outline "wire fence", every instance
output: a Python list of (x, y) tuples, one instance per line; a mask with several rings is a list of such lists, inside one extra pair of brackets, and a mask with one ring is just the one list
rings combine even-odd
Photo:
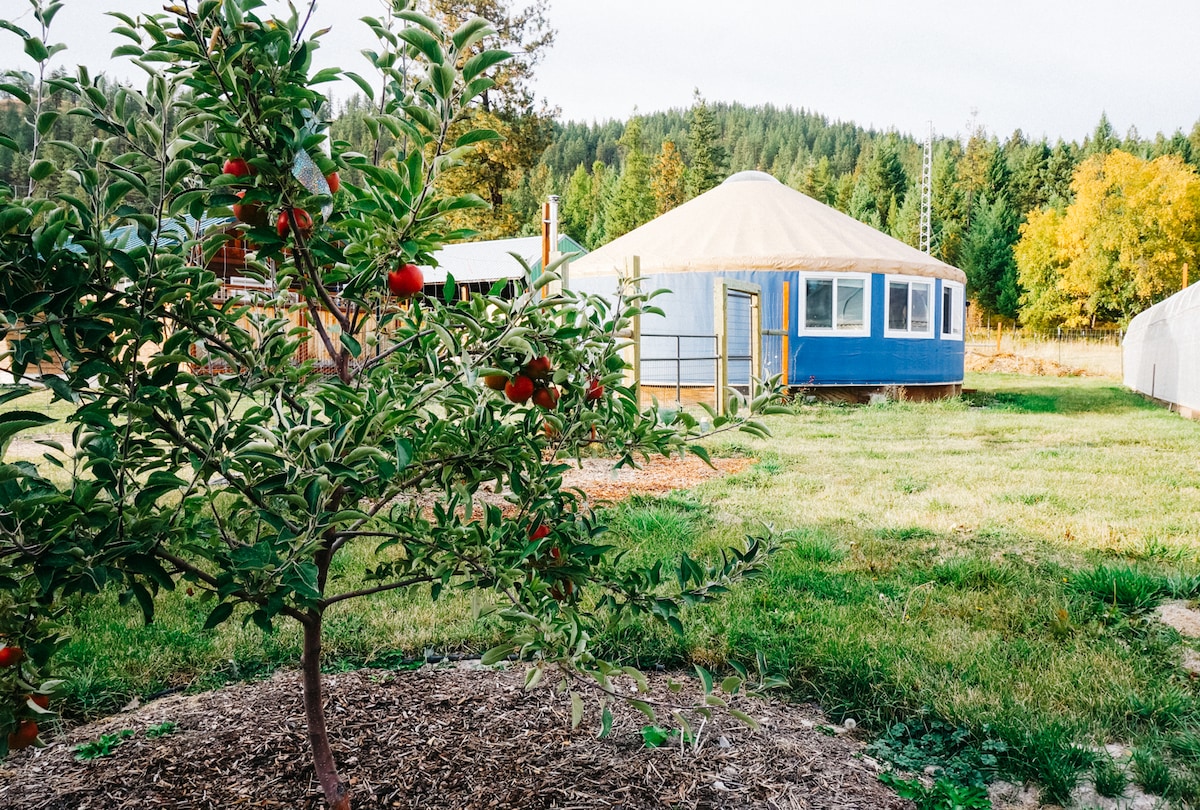
[(967, 352), (987, 357), (1010, 355), (1052, 362), (1066, 370), (1119, 379), (1123, 377), (1123, 329), (1058, 329), (1042, 332), (1031, 330), (996, 327), (977, 327), (967, 331), (965, 348)]

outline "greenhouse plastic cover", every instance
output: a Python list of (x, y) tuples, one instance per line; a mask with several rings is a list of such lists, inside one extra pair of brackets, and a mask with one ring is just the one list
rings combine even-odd
[(744, 270), (786, 270), (887, 273), (940, 278), (966, 283), (962, 271), (784, 185), (767, 173), (750, 171), (735, 174), (720, 185), (571, 263), (571, 278), (625, 274), (631, 256), (639, 256), (642, 274)]
[(1200, 412), (1200, 283), (1182, 291), (1136, 316), (1130, 323), (1123, 344), (1125, 385), (1134, 390), (1192, 412)]

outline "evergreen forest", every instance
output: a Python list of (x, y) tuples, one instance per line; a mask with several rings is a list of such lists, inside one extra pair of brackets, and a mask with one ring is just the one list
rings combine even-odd
[[(697, 90), (690, 108), (638, 114), (625, 121), (560, 121), (554, 109), (536, 101), (527, 84), (540, 53), (554, 40), (544, 1), (516, 12), (499, 0), (428, 0), (444, 18), (480, 10), (501, 21), (499, 46), (526, 53), (520, 70), (506, 77), (460, 120), (461, 130), (492, 129), (504, 139), (482, 143), (442, 180), (451, 194), (476, 193), (491, 207), (455, 213), (453, 225), (488, 239), (539, 233), (542, 202), (551, 194), (560, 195), (560, 229), (591, 250), (708, 190), (736, 171), (761, 170), (798, 190), (915, 247), (919, 242), (924, 135), (869, 129), (803, 108), (706, 101)], [(1200, 249), (1200, 120), (1190, 131), (1144, 137), (1133, 126), (1122, 136), (1104, 114), (1082, 143), (1029, 138), (1021, 130), (1002, 136), (977, 127), (966, 135), (932, 135), (932, 254), (966, 272), (975, 313), (1034, 328), (1123, 326), (1133, 315), (1184, 287)], [(0, 180), (22, 193), (29, 188), (28, 170), (37, 160), (81, 143), (92, 122), (74, 115), (50, 75), (32, 104), (0, 91), (0, 130), (21, 144), (22, 155), (0, 151)], [(355, 93), (326, 111), (334, 136), (363, 154), (378, 154), (401, 134), (382, 126), (369, 97)], [(73, 180), (65, 176), (38, 183), (40, 193), (70, 192)]]

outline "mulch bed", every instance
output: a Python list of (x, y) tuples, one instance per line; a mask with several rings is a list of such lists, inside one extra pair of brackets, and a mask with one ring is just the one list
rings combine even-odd
[[(875, 762), (860, 755), (861, 741), (832, 732), (815, 707), (752, 701), (741, 705), (763, 725), (753, 732), (732, 718), (717, 718), (703, 730), (700, 750), (681, 751), (678, 744), (646, 749), (640, 736), (645, 717), (620, 704), (611, 736), (597, 740), (598, 709), (593, 698), (579, 730), (570, 729), (570, 700), (550, 683), (525, 692), (522, 672), (428, 667), (413, 672), (362, 671), (326, 676), (327, 713), (340, 773), (352, 785), (355, 808), (826, 808), (842, 810), (887, 810), (912, 807), (878, 782)], [(297, 673), (279, 673), (270, 681), (232, 686), (204, 694), (170, 696), (99, 722), (74, 728), (42, 748), (16, 754), (0, 769), (0, 806), (28, 810), (120, 810), (126, 808), (321, 808), (323, 802), (312, 772)], [(107, 757), (80, 763), (73, 758), (73, 746), (126, 728), (137, 733)], [(168, 736), (148, 740), (144, 730), (168, 720), (179, 726)], [(662, 691), (666, 676), (657, 676), (656, 691)]]

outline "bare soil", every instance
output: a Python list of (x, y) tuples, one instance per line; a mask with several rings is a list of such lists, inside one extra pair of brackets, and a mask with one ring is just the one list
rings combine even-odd
[(992, 354), (968, 351), (965, 356), (965, 369), (971, 372), (1024, 374), (1022, 375), (1063, 377), (1070, 376), (1089, 376), (1083, 369), (1069, 367), (1047, 359), (1001, 352)]
[[(861, 742), (826, 723), (815, 707), (746, 700), (741, 706), (763, 726), (755, 732), (731, 718), (717, 718), (704, 728), (698, 750), (673, 744), (647, 749), (640, 734), (647, 718), (622, 704), (615, 705), (613, 734), (598, 740), (598, 707), (592, 698), (580, 728), (570, 729), (571, 698), (557, 692), (551, 678), (532, 691), (523, 690), (523, 672), (428, 667), (413, 672), (362, 671), (326, 676), (327, 706), (332, 741), (343, 778), (352, 786), (355, 808), (833, 808), (840, 810), (888, 810), (913, 807), (878, 782), (875, 762), (861, 755)], [(0, 774), (0, 806), (28, 810), (118, 810), (126, 808), (320, 808), (323, 802), (312, 772), (297, 673), (284, 672), (265, 682), (237, 685), (198, 695), (176, 695), (62, 734), (43, 749), (30, 749), (10, 757)], [(107, 757), (81, 762), (75, 760), (73, 746), (125, 729), (136, 733)], [(145, 730), (168, 720), (178, 725), (174, 734), (150, 739)], [(656, 694), (663, 692), (666, 675), (654, 678)]]

